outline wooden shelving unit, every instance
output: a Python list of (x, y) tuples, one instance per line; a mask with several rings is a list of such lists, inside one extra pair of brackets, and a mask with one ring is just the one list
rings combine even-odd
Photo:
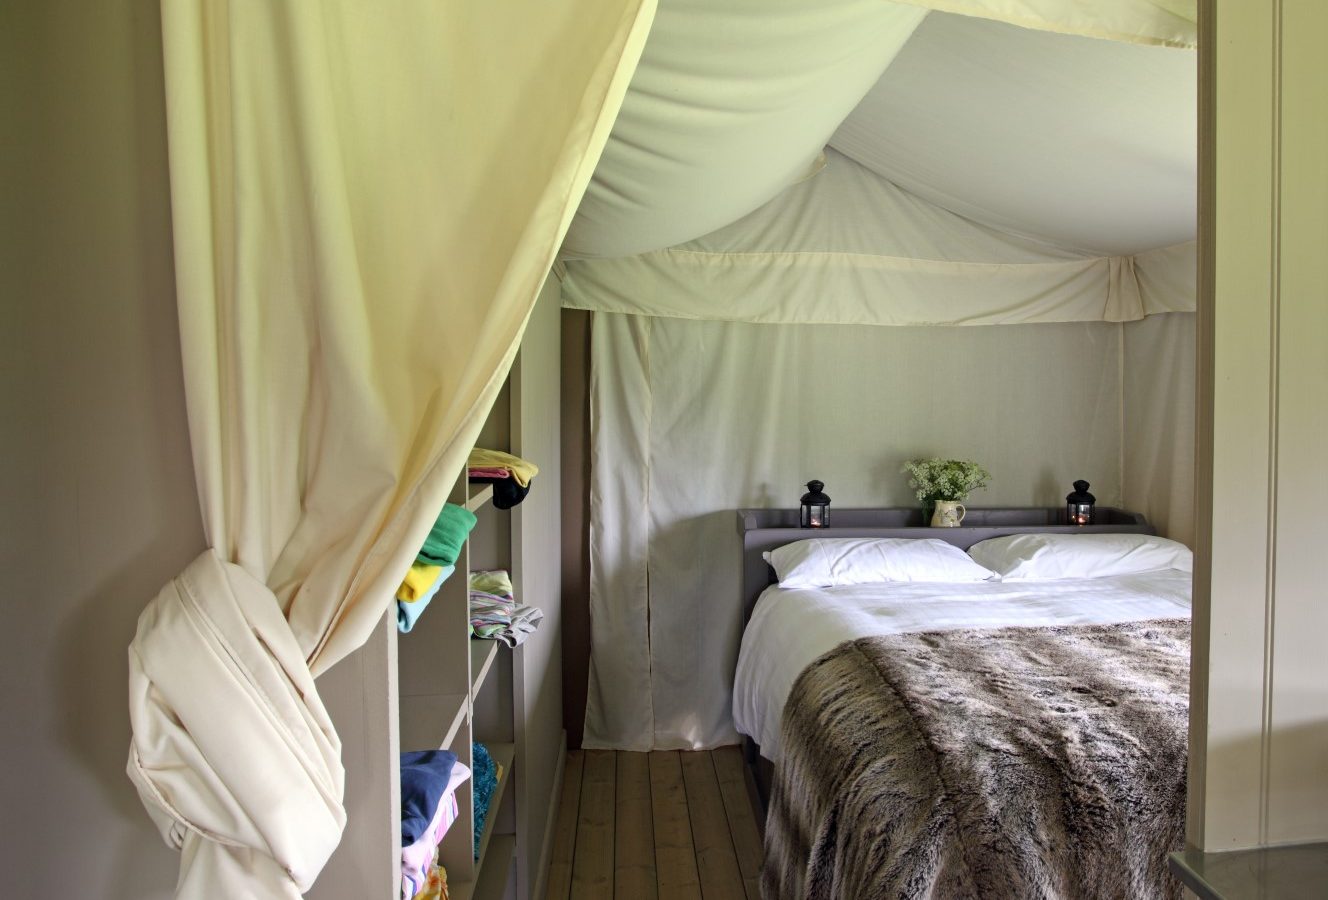
[[(504, 767), (475, 857), (472, 779), (457, 790), (460, 815), (439, 848), (453, 900), (528, 900), (542, 895), (542, 874), (549, 851), (554, 800), (558, 796), (564, 740), (561, 730), (560, 692), (542, 689), (561, 672), (556, 623), (560, 574), (558, 467), (558, 300), (556, 288), (546, 292), (530, 324), (507, 385), (501, 391), (477, 441), (480, 446), (509, 450), (539, 463), (549, 476), (521, 507), (511, 511), (494, 508), (492, 485), (471, 485), (462, 473), (446, 499), (475, 513), (477, 520), (452, 575), (441, 587), (410, 633), (398, 634), (394, 603), (364, 646), (319, 678), (319, 690), (342, 740), (348, 820), (340, 846), (307, 896), (311, 900), (394, 900), (400, 896), (400, 752), (443, 747), (451, 750), (473, 771), (473, 743), (481, 741)], [(517, 598), (545, 609), (546, 625), (514, 651), (494, 641), (469, 637), (469, 573), (490, 568), (511, 571)]]

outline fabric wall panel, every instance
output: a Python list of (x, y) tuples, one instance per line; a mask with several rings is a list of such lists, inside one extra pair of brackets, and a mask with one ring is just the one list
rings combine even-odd
[(642, 317), (597, 316), (591, 328), (591, 456), (590, 515), (592, 523), (589, 554), (591, 571), (590, 596), (592, 645), (620, 649), (591, 655), (586, 718), (597, 724), (593, 734), (588, 731), (582, 746), (652, 750), (653, 708), (650, 684), (648, 576), (651, 399), (649, 379), (650, 337), (656, 320)]
[(793, 187), (735, 224), (678, 247), (629, 257), (568, 261), (562, 301), (566, 307), (605, 312), (772, 323), (891, 325), (984, 325), (1039, 322), (1128, 321), (1152, 311), (1194, 310), (1193, 244), (1127, 257), (1085, 255), (979, 225), (897, 187), (856, 162), (831, 150), (824, 170), (813, 179)]
[(1198, 260), (1196, 240), (1140, 253), (1133, 258), (1145, 315), (1180, 312), (1194, 313), (1196, 309)]
[(1195, 315), (1190, 313), (1153, 316), (1123, 325), (1123, 494), (1126, 507), (1145, 514), (1163, 535), (1193, 546), (1195, 530), (1194, 490), (1195, 460)]
[[(584, 746), (634, 749), (707, 747), (735, 740), (729, 712), (731, 680), (741, 626), (738, 541), (732, 509), (749, 506), (795, 506), (811, 477), (823, 479), (836, 507), (915, 504), (900, 467), (905, 459), (929, 454), (977, 459), (993, 471), (992, 486), (971, 498), (976, 506), (1060, 504), (1073, 478), (1087, 478), (1102, 503), (1121, 503), (1118, 358), (1121, 327), (1103, 323), (883, 329), (706, 322), (599, 314), (595, 315), (592, 548), (593, 667)], [(646, 482), (618, 495), (621, 509), (607, 502), (643, 466)], [(642, 321), (648, 323), (649, 342), (641, 340)]]

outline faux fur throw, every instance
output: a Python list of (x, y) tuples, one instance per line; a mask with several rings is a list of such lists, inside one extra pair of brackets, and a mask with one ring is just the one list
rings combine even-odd
[(1186, 776), (1189, 620), (1158, 620), (1107, 625), (985, 629), (869, 637), (846, 643), (813, 662), (797, 679), (785, 709), (782, 726), (784, 758), (778, 765), (767, 825), (763, 897), (851, 900), (874, 898), (1019, 898), (1180, 898), (1180, 884), (1167, 872), (1167, 853), (1182, 847)]

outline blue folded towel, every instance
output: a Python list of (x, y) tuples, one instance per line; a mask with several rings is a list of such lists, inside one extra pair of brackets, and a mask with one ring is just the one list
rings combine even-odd
[(453, 766), (457, 760), (457, 756), (448, 750), (407, 751), (400, 754), (401, 808), (402, 847), (409, 846), (419, 840), (433, 819), (449, 782)]
[(473, 755), (472, 766), (474, 798), (474, 856), (478, 860), (480, 843), (492, 796), (497, 784), (497, 776), (496, 765), (484, 744), (476, 742), (473, 746)]

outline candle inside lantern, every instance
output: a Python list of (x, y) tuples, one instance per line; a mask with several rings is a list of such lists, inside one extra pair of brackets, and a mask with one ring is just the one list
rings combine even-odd
[(800, 524), (802, 528), (828, 528), (830, 498), (823, 493), (824, 483), (818, 480), (813, 480), (807, 483), (808, 492), (801, 497)]
[(1093, 523), (1095, 504), (1095, 497), (1088, 492), (1089, 482), (1078, 480), (1074, 482), (1075, 490), (1067, 496), (1067, 521), (1070, 525), (1079, 526), (1087, 526)]

